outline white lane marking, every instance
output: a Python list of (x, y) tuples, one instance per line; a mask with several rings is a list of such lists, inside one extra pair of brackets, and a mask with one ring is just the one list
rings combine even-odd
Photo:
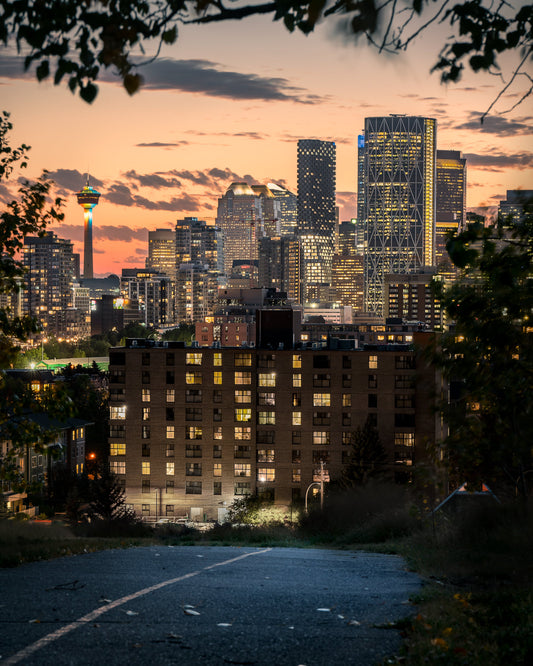
[(18, 663), (31, 655), (40, 649), (64, 636), (79, 627), (92, 621), (111, 610), (140, 597), (165, 587), (198, 575), (205, 571), (221, 566), (227, 565), (253, 555), (269, 552), (273, 548), (268, 548), (257, 551), (249, 552), (231, 559), (214, 564), (176, 578), (167, 580), (118, 599), (98, 608), (73, 622), (47, 635), (8, 658), (2, 661), (2, 666), (8, 666)]

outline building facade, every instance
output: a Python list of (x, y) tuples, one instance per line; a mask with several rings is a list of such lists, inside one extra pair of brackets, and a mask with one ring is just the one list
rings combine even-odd
[(302, 499), (323, 465), (326, 478), (337, 479), (348, 460), (356, 428), (369, 419), (376, 425), (387, 454), (385, 473), (400, 482), (408, 479), (414, 466), (425, 459), (425, 444), (435, 440), (436, 421), (431, 402), (434, 391), (434, 374), (407, 345), (380, 349), (357, 350), (346, 343), (335, 348), (273, 349), (183, 347), (180, 343), (152, 346), (148, 340), (128, 340), (125, 348), (114, 348), (110, 353), (110, 466), (125, 484), (127, 502), (143, 517), (154, 520), (160, 517), (222, 520), (234, 499), (256, 493), (286, 507)]
[(436, 120), (428, 118), (392, 115), (387, 117), (365, 118), (364, 156), (365, 206), (365, 310), (381, 314), (384, 306), (383, 297), (384, 277), (386, 273), (404, 273), (417, 272), (420, 268), (433, 266), (435, 259), (435, 180), (436, 158)]
[(436, 218), (435, 241), (435, 264), (440, 272), (447, 273), (453, 272), (446, 248), (448, 234), (460, 232), (464, 229), (466, 222), (466, 160), (459, 151), (443, 150), (437, 150), (436, 167)]
[(175, 279), (176, 265), (176, 232), (172, 229), (157, 229), (153, 231), (149, 231), (148, 250), (148, 256), (146, 260), (146, 267), (148, 270), (163, 274)]

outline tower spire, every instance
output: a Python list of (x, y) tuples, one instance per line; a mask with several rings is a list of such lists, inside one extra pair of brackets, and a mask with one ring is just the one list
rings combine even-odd
[(94, 278), (93, 267), (93, 255), (92, 232), (92, 211), (99, 201), (100, 193), (89, 185), (89, 173), (87, 172), (86, 186), (81, 191), (76, 194), (78, 203), (84, 210), (84, 251), (83, 278)]

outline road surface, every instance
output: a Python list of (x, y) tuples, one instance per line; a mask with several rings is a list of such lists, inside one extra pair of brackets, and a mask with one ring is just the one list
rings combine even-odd
[(397, 652), (401, 643), (398, 631), (383, 626), (414, 612), (407, 600), (420, 589), (421, 582), (398, 557), (350, 551), (284, 548), (184, 547), (155, 546), (93, 553), (24, 565), (15, 569), (0, 569), (0, 665), (49, 666), (108, 664), (160, 666), (168, 664), (220, 666), (229, 665), (272, 666), (370, 666)]

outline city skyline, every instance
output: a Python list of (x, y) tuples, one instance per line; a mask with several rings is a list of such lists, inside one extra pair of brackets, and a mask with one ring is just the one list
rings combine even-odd
[[(438, 150), (459, 150), (467, 158), (468, 172), (467, 207), (473, 210), (485, 205), (493, 212), (508, 189), (527, 188), (532, 179), (533, 154), (526, 106), (520, 105), (511, 114), (490, 116), (481, 127), (479, 117), (498, 94), (500, 81), (487, 74), (467, 74), (459, 85), (441, 86), (437, 74), (428, 74), (438, 46), (428, 37), (407, 53), (393, 59), (376, 53), (365, 46), (347, 46), (325, 25), (310, 37), (287, 33), (282, 26), (258, 18), (231, 24), (183, 29), (177, 46), (165, 48), (161, 59), (145, 71), (146, 87), (131, 99), (117, 84), (102, 82), (98, 98), (91, 107), (62, 89), (27, 78), (6, 54), (0, 61), (0, 87), (5, 107), (14, 125), (11, 144), (32, 144), (29, 168), (20, 175), (35, 179), (45, 167), (58, 185), (58, 192), (67, 199), (65, 223), (51, 227), (59, 236), (73, 240), (75, 251), (83, 254), (83, 218), (74, 194), (83, 187), (87, 170), (91, 173), (91, 182), (102, 194), (94, 227), (94, 274), (120, 273), (121, 267), (144, 266), (149, 230), (174, 227), (176, 220), (188, 215), (214, 222), (217, 201), (233, 181), (245, 180), (251, 184), (277, 182), (296, 193), (297, 139), (315, 138), (337, 143), (337, 200), (343, 220), (356, 215), (357, 167), (357, 141), (366, 117), (398, 113), (436, 118), (439, 128)], [(4, 201), (15, 195), (16, 179), (11, 192), (0, 193)], [(513, 97), (498, 107), (499, 113), (512, 105)], [(195, 84), (185, 85), (185, 71)]]

